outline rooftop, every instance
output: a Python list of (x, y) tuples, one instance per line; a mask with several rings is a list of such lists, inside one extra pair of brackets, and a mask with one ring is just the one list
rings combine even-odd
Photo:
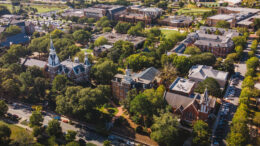
[(93, 38), (95, 41), (98, 37), (103, 36), (107, 39), (110, 44), (114, 44), (116, 42), (120, 40), (127, 41), (128, 41), (134, 44), (134, 46), (135, 46), (145, 41), (145, 38), (143, 37), (135, 36), (131, 36), (127, 34), (114, 33), (108, 32), (106, 33), (105, 33), (98, 35), (94, 36)]
[(218, 20), (223, 20), (227, 21), (232, 19), (234, 16), (227, 14), (219, 14), (215, 15), (207, 18)]
[(227, 9), (231, 11), (244, 12), (252, 13), (256, 13), (260, 12), (260, 9), (249, 8), (237, 7), (224, 7)]
[(207, 77), (211, 77), (215, 79), (220, 80), (226, 81), (228, 76), (228, 72), (221, 71), (217, 70), (214, 70), (211, 66), (201, 65), (194, 65), (194, 67), (193, 65), (189, 71), (189, 75), (188, 75), (189, 77), (198, 78), (203, 80), (207, 78)]
[(25, 65), (26, 66), (31, 66), (29, 67), (36, 66), (42, 68), (43, 68), (48, 64), (46, 63), (48, 62), (39, 60), (35, 59), (29, 58), (24, 59), (26, 58), (21, 58), (20, 60), (21, 64)]
[(132, 82), (136, 82), (144, 84), (148, 84), (152, 82), (156, 79), (156, 77), (159, 73), (159, 72), (156, 68), (152, 67), (150, 67), (145, 70), (138, 73), (131, 73), (131, 75), (129, 76), (121, 74), (116, 74), (115, 77), (117, 78), (121, 78), (122, 80), (122, 82), (128, 83)]
[(169, 89), (173, 91), (176, 91), (186, 93), (188, 94), (191, 93), (191, 92), (193, 89), (195, 85), (195, 82), (191, 81), (191, 80), (179, 77), (170, 85)]
[(195, 102), (196, 98), (200, 98), (199, 94), (196, 95), (198, 96), (193, 97), (182, 95), (176, 93), (166, 92), (164, 97), (168, 104), (172, 106), (172, 107), (176, 109), (181, 108), (182, 110), (186, 108), (186, 107), (194, 102)]

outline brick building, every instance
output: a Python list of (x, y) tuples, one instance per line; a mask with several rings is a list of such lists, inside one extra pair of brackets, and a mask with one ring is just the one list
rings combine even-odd
[(84, 9), (84, 13), (86, 17), (91, 18), (99, 19), (105, 16), (112, 20), (115, 19), (116, 15), (121, 12), (125, 10), (126, 8), (124, 6), (116, 5), (110, 5), (99, 4), (95, 5), (91, 7)]
[(50, 78), (53, 79), (54, 79), (56, 75), (60, 74), (64, 74), (68, 76), (67, 77), (75, 81), (75, 82), (79, 82), (88, 81), (89, 77), (89, 73), (91, 65), (86, 54), (85, 53), (84, 63), (80, 63), (78, 58), (76, 57), (74, 60), (74, 62), (69, 59), (65, 60), (61, 62), (60, 61), (56, 53), (52, 40), (50, 42), (50, 51), (49, 55), (48, 60), (47, 62), (35, 59), (25, 58), (27, 59), (22, 58), (20, 62), (21, 62), (22, 65), (29, 66), (37, 66), (47, 71)]
[(223, 20), (230, 23), (230, 27), (242, 27), (253, 28), (254, 26), (254, 19), (259, 18), (260, 18), (260, 9), (247, 8), (237, 7), (222, 7), (218, 9), (218, 14), (207, 18), (207, 24), (210, 26), (215, 26), (219, 21)]
[(151, 88), (155, 86), (159, 80), (158, 76), (160, 72), (156, 69), (153, 67), (151, 67), (147, 69), (138, 73), (133, 73), (130, 69), (126, 69), (125, 74), (126, 75), (120, 74), (116, 74), (112, 80), (112, 92), (114, 97), (120, 100), (126, 98), (127, 94), (128, 91), (134, 88), (135, 88), (139, 91), (143, 91), (142, 90)]
[(157, 18), (159, 18), (162, 14), (163, 10), (159, 8), (147, 8), (139, 6), (130, 6), (132, 7), (128, 7), (126, 10), (119, 13), (115, 16), (115, 19), (121, 21), (132, 23), (143, 22), (147, 25), (149, 25), (155, 22)]
[[(186, 47), (193, 45), (197, 46), (203, 52), (210, 52), (214, 54), (215, 56), (220, 57), (224, 57), (231, 52), (232, 52), (235, 46), (233, 40), (232, 42), (232, 37), (239, 36), (239, 33), (235, 30), (229, 29), (225, 29), (212, 27), (208, 27), (202, 26), (200, 29), (195, 32), (189, 34), (186, 39), (179, 43), (171, 50), (172, 52), (181, 53), (185, 51)], [(215, 33), (218, 32), (218, 34)]]
[(187, 27), (191, 26), (191, 25), (193, 21), (192, 17), (188, 16), (166, 16), (164, 19), (158, 20), (158, 23), (161, 25), (165, 25), (175, 27)]
[(208, 95), (207, 88), (204, 93), (204, 94), (201, 95), (193, 92), (196, 83), (188, 79), (186, 79), (178, 77), (169, 87), (169, 91), (164, 93), (164, 98), (167, 102), (173, 108), (174, 114), (179, 115), (180, 119), (183, 121), (190, 123), (199, 119), (206, 121), (207, 121), (211, 113), (214, 111), (216, 99)]

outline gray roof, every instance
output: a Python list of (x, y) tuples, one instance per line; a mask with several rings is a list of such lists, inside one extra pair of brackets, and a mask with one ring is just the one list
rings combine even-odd
[(255, 13), (260, 12), (260, 9), (249, 8), (237, 7), (224, 7), (227, 9), (233, 11), (242, 12)]
[(197, 78), (203, 80), (207, 78), (207, 77), (211, 77), (217, 80), (227, 81), (225, 80), (227, 80), (228, 72), (221, 71), (215, 70), (210, 66), (202, 65), (194, 65), (194, 67), (193, 65), (189, 71), (189, 75), (188, 76), (193, 78)]
[(47, 64), (47, 62), (35, 59), (30, 58), (24, 59), (26, 58), (21, 58), (20, 60), (21, 64), (25, 65), (26, 66), (31, 66), (29, 67), (36, 66), (42, 68), (44, 68)]
[(66, 67), (70, 69), (74, 68), (75, 67), (80, 65), (80, 63), (78, 63), (74, 62), (69, 59), (62, 61), (61, 64)]
[(178, 109), (179, 107), (183, 107), (184, 110), (188, 105), (189, 105), (193, 103), (196, 99), (196, 98), (200, 98), (198, 97), (199, 95), (198, 93), (197, 96), (193, 97), (191, 97), (175, 93), (170, 92), (166, 92), (165, 95), (165, 97), (164, 97), (168, 104), (172, 106), (173, 108)]
[(189, 94), (195, 85), (195, 82), (188, 79), (183, 78), (179, 77), (170, 85), (169, 89), (173, 91), (177, 91), (187, 93)]
[[(130, 81), (133, 82), (133, 81), (136, 82), (145, 84), (149, 84), (154, 81), (156, 77), (160, 72), (160, 71), (153, 67), (150, 67), (143, 71), (138, 73), (131, 73), (131, 76), (129, 76), (121, 74), (117, 74), (113, 77), (117, 78), (121, 78), (122, 80), (122, 82), (126, 82)], [(128, 81), (126, 81), (127, 79)]]
[(147, 69), (142, 72), (138, 73), (140, 74), (135, 75), (135, 77), (138, 77), (145, 80), (153, 81), (155, 77), (159, 72), (156, 68), (152, 67), (151, 67)]
[(105, 33), (93, 36), (94, 41), (95, 40), (100, 37), (102, 36), (106, 38), (108, 41), (108, 43), (113, 44), (118, 41), (120, 40), (127, 41), (128, 41), (134, 44), (134, 46), (138, 46), (137, 45), (142, 43), (144, 42), (146, 38), (137, 36), (131, 36), (127, 34), (114, 33), (108, 32), (106, 33)]

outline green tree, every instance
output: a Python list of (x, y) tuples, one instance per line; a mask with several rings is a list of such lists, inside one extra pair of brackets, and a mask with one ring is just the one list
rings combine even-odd
[(111, 141), (107, 140), (106, 140), (103, 142), (103, 146), (111, 146)]
[(152, 116), (154, 109), (152, 108), (152, 104), (144, 94), (140, 94), (138, 95), (131, 101), (130, 106), (130, 112), (134, 114), (135, 116), (139, 117), (144, 121), (146, 120), (144, 119), (150, 118)]
[(33, 144), (34, 142), (33, 136), (29, 133), (27, 132), (21, 131), (17, 131), (16, 134), (16, 136), (12, 142), (13, 143), (15, 143), (21, 146), (29, 146)]
[(104, 28), (105, 27), (110, 27), (111, 25), (111, 21), (105, 16), (106, 17), (102, 17), (98, 22), (97, 20), (96, 26)]
[(91, 33), (83, 30), (78, 30), (74, 32), (73, 35), (74, 38), (78, 43), (85, 44), (89, 41), (91, 37)]
[(154, 123), (151, 128), (152, 129), (151, 138), (157, 142), (161, 145), (165, 145), (170, 146), (174, 145), (178, 138), (178, 126), (179, 124), (176, 118), (173, 118), (172, 114), (169, 112), (165, 112), (167, 113), (161, 113), (160, 116), (154, 116)]
[(220, 70), (228, 72), (231, 74), (234, 73), (234, 69), (235, 69), (234, 63), (235, 63), (233, 59), (228, 58), (227, 57), (221, 65), (222, 67), (221, 66)]
[(247, 41), (247, 40), (245, 36), (236, 36), (232, 38), (233, 42), (234, 42), (235, 46), (240, 46), (238, 45), (242, 46), (245, 46)]
[(43, 121), (43, 118), (40, 112), (41, 111), (33, 111), (31, 117), (30, 115), (29, 123), (30, 127), (37, 126), (41, 126)]
[(164, 1), (159, 1), (161, 2), (157, 3), (157, 7), (159, 8), (163, 8), (161, 9), (166, 10), (168, 5), (168, 2)]
[(149, 57), (142, 54), (134, 54), (130, 55), (130, 56), (126, 58), (125, 65), (126, 67), (128, 64), (129, 68), (133, 69), (134, 72), (139, 71), (145, 68), (149, 67), (154, 63), (154, 59), (153, 57)]
[(42, 132), (43, 132), (41, 127), (37, 126), (34, 126), (33, 128), (33, 132), (32, 133), (34, 137), (36, 137), (42, 134)]
[(52, 83), (52, 90), (58, 92), (65, 91), (69, 83), (69, 82), (68, 78), (64, 75), (59, 75), (55, 76), (55, 77)]
[(194, 134), (193, 141), (192, 139), (193, 144), (202, 146), (206, 146), (210, 145), (210, 137), (208, 124), (201, 120), (198, 120), (193, 126), (193, 136)]
[(121, 103), (124, 107), (126, 109), (128, 110), (126, 111), (130, 111), (130, 104), (133, 99), (138, 95), (137, 91), (135, 88), (130, 90), (127, 92), (127, 97), (121, 101)]
[(4, 92), (4, 96), (12, 98), (17, 98), (15, 97), (19, 96), (19, 92), (20, 92), (18, 84), (12, 79), (8, 79), (4, 81), (3, 80), (1, 87), (2, 85), (2, 88)]
[(109, 84), (112, 78), (113, 78), (117, 71), (117, 67), (116, 64), (115, 64), (111, 61), (103, 61), (105, 62), (98, 63), (94, 65), (91, 69), (91, 75), (96, 82), (98, 83), (105, 84)]
[(200, 54), (201, 52), (201, 51), (198, 47), (194, 46), (190, 46), (186, 48), (184, 52), (184, 54), (191, 54), (189, 55)]
[(8, 145), (9, 141), (10, 143), (11, 130), (7, 125), (3, 124), (1, 124), (0, 127), (0, 145)]
[(259, 66), (259, 62), (257, 57), (252, 57), (246, 61), (247, 69), (253, 68), (254, 70)]
[(7, 7), (4, 6), (0, 6), (0, 16), (7, 14), (10, 14), (10, 12), (7, 8)]
[(227, 143), (230, 145), (243, 146), (247, 144), (250, 138), (248, 132), (249, 134), (248, 125), (247, 127), (248, 119), (248, 112), (247, 114), (248, 109), (247, 105), (243, 103), (240, 103), (239, 107), (238, 107), (236, 112), (233, 117), (232, 122), (231, 131), (228, 135), (227, 139)]
[(62, 134), (62, 129), (61, 129), (59, 121), (55, 119), (54, 119), (50, 121), (49, 120), (48, 126), (46, 130), (47, 131), (49, 135), (58, 137), (59, 136)]
[(191, 62), (190, 59), (185, 56), (179, 56), (175, 58), (173, 62), (174, 67), (175, 67), (180, 74), (186, 74), (189, 70), (191, 66)]
[(254, 116), (253, 121), (255, 125), (260, 125), (260, 112), (256, 112)]
[(9, 28), (8, 26), (4, 32), (4, 35), (7, 36), (11, 36), (16, 34), (21, 33), (21, 28), (18, 26), (14, 25), (10, 25)]
[(77, 142), (74, 141), (67, 143), (66, 146), (79, 146), (81, 145)]
[(115, 27), (116, 32), (119, 33), (126, 34), (129, 29), (130, 29), (131, 25), (130, 23), (120, 22), (119, 21)]
[(254, 87), (254, 83), (255, 85), (254, 80), (252, 76), (247, 76), (242, 83), (242, 88), (248, 87), (249, 88), (253, 89)]
[(256, 30), (259, 29), (260, 29), (260, 19), (258, 18), (256, 19), (254, 19), (254, 26)]
[(65, 93), (65, 95), (61, 95), (57, 96), (56, 101), (56, 111), (62, 114), (66, 115), (80, 119), (84, 119), (86, 114), (90, 114), (97, 109), (95, 108), (105, 103), (109, 97), (110, 96), (107, 90), (108, 90), (108, 86), (104, 86), (102, 85), (94, 89), (88, 88), (83, 88), (79, 86), (76, 86), (68, 87)]
[(109, 43), (108, 42), (108, 41), (105, 37), (101, 36), (95, 40), (94, 45), (97, 46), (101, 46)]
[(114, 42), (113, 48), (111, 48), (108, 54), (107, 53), (108, 58), (112, 60), (112, 61), (116, 63), (119, 62), (127, 57), (134, 53), (134, 47), (133, 43), (126, 41), (125, 41), (120, 40), (115, 43)]
[(0, 118), (1, 118), (6, 114), (8, 110), (8, 107), (5, 102), (6, 101), (0, 100)]
[(165, 91), (165, 87), (162, 85), (160, 85), (156, 90), (154, 89), (146, 89), (143, 93), (147, 98), (153, 105), (153, 107), (159, 109), (163, 108), (165, 104), (164, 105), (164, 100), (163, 96)]
[(221, 20), (217, 22), (216, 25), (217, 28), (230, 28), (230, 26), (229, 22), (228, 22), (224, 20)]
[(235, 49), (237, 55), (239, 59), (242, 58), (243, 52), (243, 47), (241, 46), (236, 46)]
[(103, 33), (110, 32), (112, 31), (112, 28), (110, 27), (105, 27), (102, 29)]
[(189, 58), (191, 60), (191, 64), (194, 65), (198, 64), (212, 66), (215, 64), (216, 60), (216, 57), (211, 53), (207, 52), (205, 53), (193, 55)]
[(182, 8), (184, 5), (184, 3), (183, 2), (179, 2), (179, 6)]
[(77, 132), (70, 130), (68, 130), (66, 136), (65, 134), (65, 138), (67, 142), (71, 142), (75, 140)]
[(144, 24), (142, 22), (138, 22), (136, 25), (131, 27), (127, 32), (127, 34), (134, 36), (143, 36), (144, 32), (143, 34), (144, 28)]
[(220, 85), (219, 84), (214, 78), (209, 77), (207, 78), (203, 81), (199, 83), (197, 87), (195, 89), (196, 92), (203, 93), (205, 90), (206, 87), (208, 90), (209, 95), (215, 96), (216, 97), (220, 97), (221, 95)]

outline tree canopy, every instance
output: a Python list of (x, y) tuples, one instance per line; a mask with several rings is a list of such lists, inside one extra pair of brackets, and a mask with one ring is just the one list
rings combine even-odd
[(229, 22), (228, 22), (224, 20), (221, 20), (217, 22), (216, 25), (217, 28), (230, 28), (230, 26)]
[(152, 128), (151, 138), (157, 142), (161, 145), (165, 145), (170, 146), (174, 145), (178, 138), (178, 127), (179, 123), (176, 118), (173, 118), (172, 114), (169, 112), (164, 112), (166, 113), (161, 113), (160, 116), (154, 116), (154, 123), (151, 128)]
[(193, 143), (193, 144), (202, 146), (206, 146), (210, 145), (210, 137), (208, 124), (201, 120), (197, 120), (193, 126), (193, 136), (194, 136), (192, 141)]
[(91, 75), (96, 82), (102, 84), (108, 84), (112, 81), (111, 80), (117, 72), (117, 65), (115, 64), (111, 61), (107, 60), (108, 61), (100, 62), (94, 65), (91, 69)]
[(195, 89), (196, 92), (202, 93), (206, 90), (204, 89), (207, 88), (209, 95), (215, 96), (216, 97), (220, 97), (222, 92), (221, 92), (219, 83), (213, 78), (209, 77), (207, 78), (203, 81), (199, 83), (197, 87)]
[(8, 106), (6, 104), (3, 100), (0, 100), (0, 118), (4, 116), (6, 114), (8, 110)]
[(200, 54), (201, 52), (201, 51), (198, 47), (194, 46), (190, 46), (186, 48), (184, 52), (184, 54), (191, 54), (189, 55)]

